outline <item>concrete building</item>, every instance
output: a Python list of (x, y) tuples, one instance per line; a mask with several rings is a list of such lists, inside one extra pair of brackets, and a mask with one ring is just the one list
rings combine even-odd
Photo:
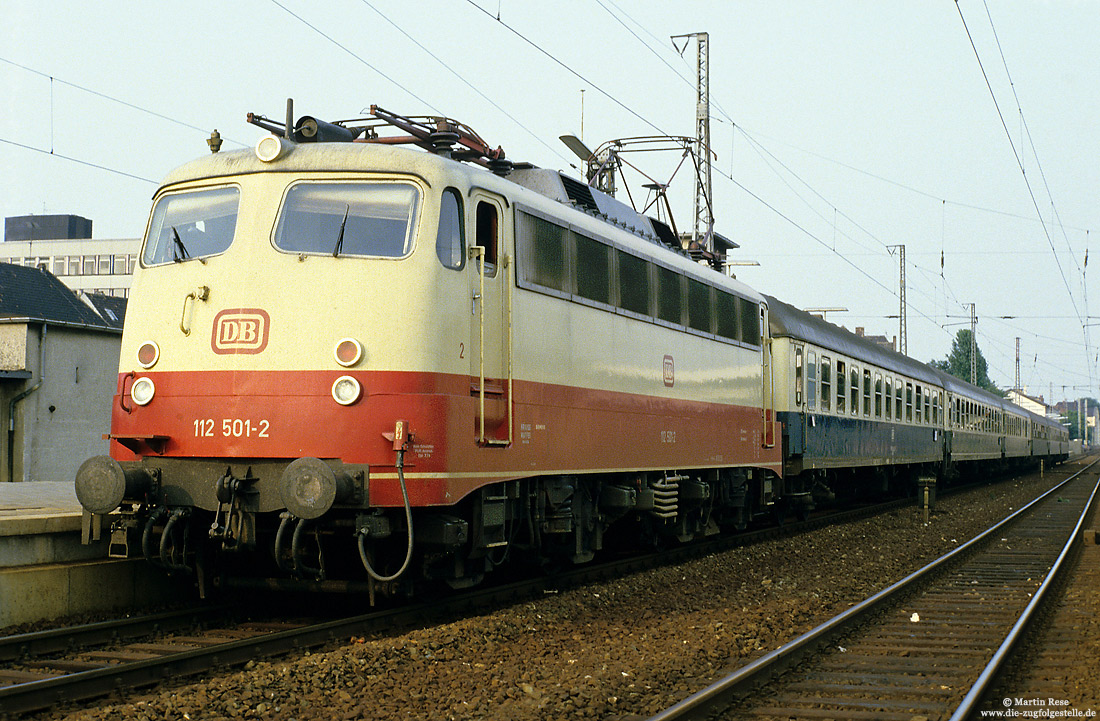
[[(1026, 394), (1026, 389), (1013, 388), (1006, 392), (1006, 399), (1011, 402), (1029, 411), (1045, 417), (1050, 416), (1054, 412), (1052, 408), (1046, 404), (1042, 396), (1037, 397), (1033, 397)], [(1057, 417), (1056, 413), (1053, 417)]]
[(35, 215), (8, 217), (5, 221), (5, 241), (18, 241), (56, 239), (90, 239), (92, 235), (92, 220), (71, 214), (59, 215)]
[(50, 272), (73, 290), (127, 298), (142, 239), (92, 239), (92, 221), (76, 215), (30, 215), (5, 218), (5, 240), (0, 245), (0, 261), (24, 267), (42, 268)]
[(129, 239), (65, 239), (9, 241), (0, 244), (0, 263), (48, 270), (72, 290), (127, 298), (141, 243), (141, 238)]
[(81, 463), (90, 456), (107, 453), (111, 403), (116, 387), (125, 300), (114, 297), (74, 293), (49, 272), (40, 269), (0, 263), (0, 428), (4, 434), (0, 446), (0, 481), (71, 481)]

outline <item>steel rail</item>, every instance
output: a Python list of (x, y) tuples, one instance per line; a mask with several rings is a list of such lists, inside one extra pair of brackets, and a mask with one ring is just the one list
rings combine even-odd
[(9, 661), (61, 652), (149, 635), (158, 632), (179, 630), (211, 618), (219, 617), (233, 610), (234, 606), (219, 604), (212, 606), (172, 610), (120, 619), (84, 624), (0, 637), (0, 661)]
[[(733, 672), (711, 685), (650, 717), (648, 721), (671, 721), (678, 719), (702, 717), (732, 697), (753, 687), (796, 663), (812, 650), (881, 607), (917, 582), (928, 578), (969, 552), (1099, 463), (1098, 458), (971, 540), (934, 560), (900, 580), (773, 651), (766, 654)], [(1067, 546), (1077, 536), (1084, 517), (1084, 512)], [(1058, 560), (1059, 567), (1067, 552), (1064, 548)], [(1094, 487), (1090, 503), (1097, 491)], [(1015, 626), (1013, 632), (1018, 635)]]
[[(915, 504), (913, 499), (896, 499), (887, 502), (825, 514), (809, 520), (711, 539), (641, 556), (633, 556), (581, 567), (554, 575), (494, 585), (435, 602), (424, 602), (282, 631), (145, 660), (129, 662), (0, 688), (0, 716), (39, 710), (63, 703), (93, 698), (124, 688), (153, 684), (172, 676), (195, 675), (216, 667), (244, 663), (255, 658), (319, 646), (340, 639), (396, 627), (414, 627), (449, 613), (485, 608), (486, 604), (509, 602), (551, 590), (560, 590), (617, 576), (681, 562), (774, 539), (790, 537), (832, 524), (849, 522)], [(0, 660), (67, 650), (82, 627), (56, 629), (0, 639)], [(87, 625), (88, 637), (113, 641), (142, 635), (141, 627), (163, 630), (173, 611), (136, 618)], [(229, 607), (215, 606), (209, 613), (222, 613)], [(134, 632), (120, 630), (132, 625)]]
[[(123, 663), (0, 688), (0, 715), (23, 713), (103, 695), (119, 689), (153, 684), (169, 677), (198, 674), (216, 667), (242, 664), (255, 658), (320, 646), (333, 641), (396, 627), (414, 627), (449, 613), (485, 608), (487, 604), (509, 602), (551, 590), (558, 590), (683, 561), (781, 537), (788, 537), (834, 523), (847, 522), (913, 504), (913, 499), (902, 499), (855, 509), (849, 509), (804, 521), (665, 550), (581, 567), (557, 574), (482, 588), (437, 602), (423, 602), (181, 652), (157, 658)], [(153, 628), (170, 620), (172, 611), (138, 618), (90, 624), (86, 627), (63, 628), (0, 639), (0, 659), (17, 659), (29, 653), (48, 653), (71, 648), (70, 640), (86, 630), (90, 637), (112, 641), (141, 635), (141, 630), (123, 631), (132, 624), (134, 629)], [(219, 605), (212, 613), (226, 610)]]
[(1100, 481), (1097, 482), (1067, 542), (1041, 584), (1010, 631), (949, 721), (963, 721), (976, 711), (979, 704), (995, 678), (1004, 666), (1009, 656), (1034, 619), (1046, 596), (1061, 578), (1061, 573), (1066, 566), (1067, 559), (1075, 548), (1083, 542), (1083, 527), (1100, 489)]

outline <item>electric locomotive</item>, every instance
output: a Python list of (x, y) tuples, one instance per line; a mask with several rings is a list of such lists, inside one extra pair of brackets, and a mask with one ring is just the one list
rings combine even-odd
[(771, 368), (767, 345), (768, 303), (750, 287), (686, 258), (669, 227), (594, 188), (555, 171), (512, 162), (463, 124), (444, 118), (405, 118), (374, 107), (371, 118), (332, 124), (307, 117), (284, 126), (257, 115), (249, 119), (270, 131), (253, 150), (214, 153), (171, 172), (155, 195), (129, 303), (110, 433), (111, 455), (86, 460), (75, 479), (78, 499), (92, 514), (112, 514), (111, 555), (142, 555), (172, 571), (195, 574), (202, 593), (212, 582), (408, 594), (426, 581), (468, 587), (506, 559), (584, 563), (608, 542), (633, 545), (712, 534), (770, 510), (783, 496), (783, 462), (771, 400)]

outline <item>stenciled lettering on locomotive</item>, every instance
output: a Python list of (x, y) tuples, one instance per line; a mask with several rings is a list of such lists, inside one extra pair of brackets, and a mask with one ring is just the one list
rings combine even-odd
[(674, 358), (670, 355), (665, 355), (663, 359), (663, 369), (664, 385), (667, 387), (673, 387), (675, 382), (675, 377)]
[(267, 347), (270, 322), (270, 316), (264, 309), (224, 309), (215, 316), (211, 338), (211, 346), (214, 353), (221, 354), (259, 354)]

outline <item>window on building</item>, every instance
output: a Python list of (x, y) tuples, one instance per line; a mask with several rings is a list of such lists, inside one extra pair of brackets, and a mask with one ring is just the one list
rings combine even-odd
[(82, 275), (89, 276), (93, 276), (97, 274), (97, 256), (83, 256), (83, 270)]

